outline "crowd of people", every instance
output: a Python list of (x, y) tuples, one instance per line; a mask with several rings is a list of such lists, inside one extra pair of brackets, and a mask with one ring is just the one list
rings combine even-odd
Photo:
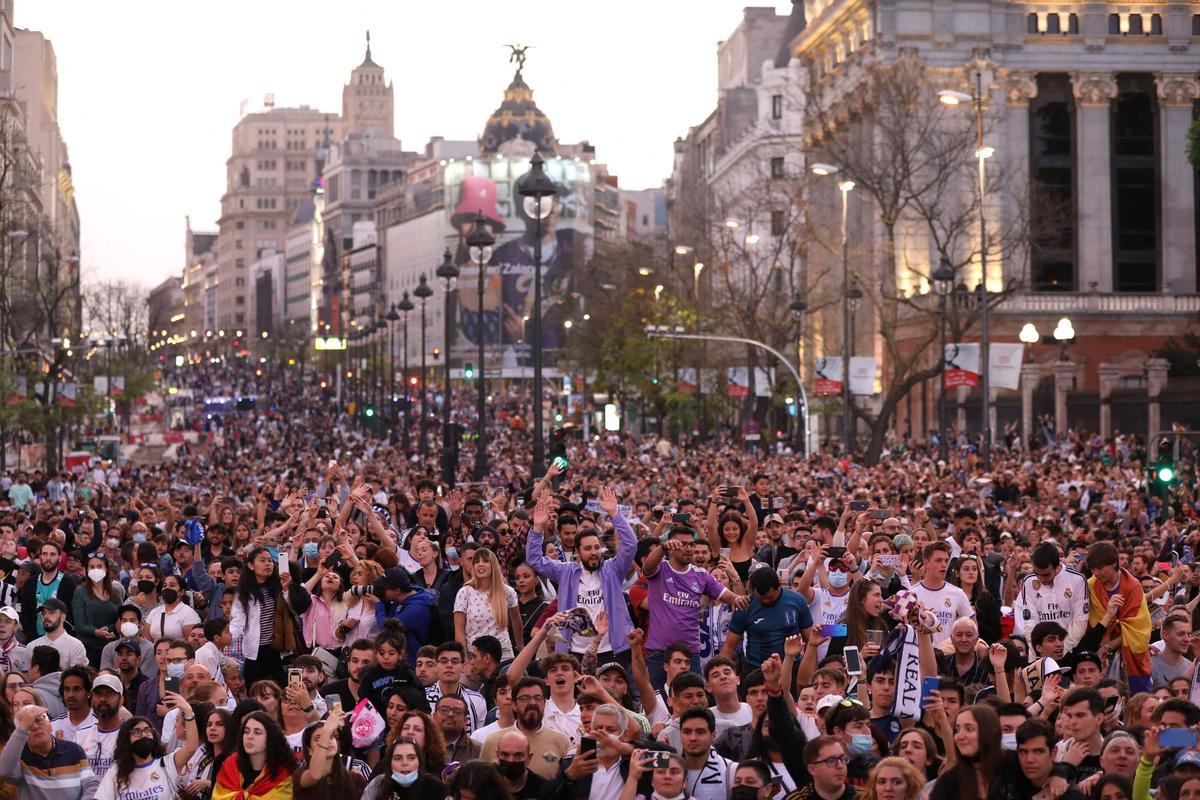
[[(279, 381), (252, 406), (203, 423), (217, 436), (168, 463), (138, 466), (97, 463), (82, 471), (11, 470), (0, 479), (0, 800), (282, 800), (304, 797), (627, 800), (1149, 800), (1200, 800), (1200, 687), (1196, 687), (1194, 620), (1200, 600), (1200, 520), (1188, 473), (1166, 497), (1147, 489), (1143, 443), (1127, 435), (1106, 442), (1068, 431), (1034, 447), (1000, 441), (986, 473), (965, 438), (945, 463), (921, 443), (897, 442), (874, 467), (829, 450), (805, 460), (786, 449), (747, 451), (725, 439), (681, 442), (619, 434), (562, 438), (544, 475), (532, 476), (520, 392), (497, 392), (489, 421), (491, 472), (484, 482), (441, 483), (437, 442), (422, 458), (415, 426), (407, 452), (387, 425), (373, 433), (330, 411), (314, 382)], [(248, 372), (208, 365), (167, 376), (183, 386), (244, 391), (255, 378)]]

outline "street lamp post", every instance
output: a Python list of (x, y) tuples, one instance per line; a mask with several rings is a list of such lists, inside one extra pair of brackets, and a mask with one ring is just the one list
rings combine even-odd
[[(804, 429), (802, 415), (799, 408), (799, 400), (797, 400), (797, 409), (794, 436), (794, 453), (799, 454), (805, 454), (804, 437), (808, 435), (808, 431)], [(802, 338), (802, 318), (808, 307), (806, 302), (802, 295), (797, 295), (789, 306), (789, 310), (793, 313), (800, 328), (798, 332), (798, 344), (797, 363), (800, 364), (799, 353), (799, 342)], [(798, 385), (797, 390), (798, 394), (803, 395), (803, 385)]]
[(403, 345), (402, 368), (402, 379), (404, 395), (403, 418), (402, 448), (407, 456), (410, 446), (410, 430), (411, 426), (410, 415), (411, 402), (410, 393), (408, 355), (409, 350), (408, 343), (408, 330), (409, 314), (415, 307), (410, 298), (409, 293), (404, 291), (401, 300), (397, 305), (397, 309), (403, 316)]
[(442, 412), (443, 450), (443, 471), (442, 480), (448, 487), (453, 488), (455, 484), (456, 459), (452, 459), (450, 444), (452, 438), (451, 425), (451, 413), (452, 397), (450, 367), (452, 324), (451, 319), (451, 281), (459, 276), (460, 271), (454, 262), (448, 246), (444, 253), (442, 262), (436, 268), (436, 276), (445, 280), (444, 313), (444, 398)]
[(385, 384), (383, 371), (384, 367), (384, 350), (386, 342), (385, 332), (389, 326), (383, 314), (375, 319), (374, 329), (376, 334), (376, 359), (375, 382), (375, 394), (376, 400), (373, 420), (378, 430), (382, 431), (382, 416)]
[[(849, 382), (851, 351), (850, 287), (848, 253), (848, 197), (855, 184), (853, 180), (838, 180), (837, 187), (841, 200), (841, 254), (843, 270), (842, 298), (843, 302), (843, 432), (847, 454), (852, 453), (854, 448), (852, 396)], [(811, 166), (811, 171), (818, 176), (831, 176), (840, 173), (840, 167), (826, 163), (816, 163)]]
[(421, 377), (420, 381), (421, 401), (421, 418), (419, 428), (419, 451), (422, 456), (428, 456), (428, 442), (426, 434), (427, 411), (426, 368), (427, 349), (426, 344), (426, 302), (433, 292), (427, 281), (426, 275), (422, 273), (419, 278), (419, 283), (414, 291), (414, 295), (421, 300)]
[(400, 317), (395, 303), (392, 303), (388, 312), (385, 316), (388, 325), (389, 333), (388, 358), (388, 380), (387, 425), (391, 430), (391, 442), (395, 444), (395, 433), (394, 424), (396, 416), (395, 411), (395, 382), (394, 378), (395, 356), (395, 323), (399, 321)]
[(545, 470), (545, 442), (543, 432), (542, 370), (542, 296), (541, 273), (542, 266), (541, 235), (542, 230), (541, 221), (551, 213), (558, 190), (552, 179), (544, 172), (544, 163), (539, 153), (535, 152), (530, 165), (530, 170), (518, 182), (518, 193), (524, 198), (523, 205), (526, 215), (534, 221), (535, 233), (533, 248), (534, 268), (535, 272), (533, 325), (534, 329), (533, 351), (534, 365), (534, 429), (533, 453), (530, 478), (535, 479), (541, 477)]
[(944, 373), (945, 361), (947, 310), (947, 297), (952, 289), (954, 278), (954, 271), (947, 257), (943, 255), (937, 268), (931, 276), (934, 289), (939, 298), (940, 336), (940, 350), (938, 356), (941, 367), (937, 375), (941, 376), (939, 391), (939, 459), (947, 463), (949, 454), (947, 437), (948, 425), (948, 408), (947, 404)]
[[(486, 327), (484, 320), (484, 284), (486, 276), (486, 264), (491, 258), (495, 239), (488, 228), (486, 218), (480, 213), (476, 214), (473, 228), (466, 239), (471, 259), (478, 267), (478, 309), (477, 332), (479, 362), (477, 376), (477, 429), (475, 481), (484, 481), (488, 471), (488, 459), (486, 449), (486, 419), (485, 349)], [(535, 308), (541, 302), (539, 297), (535, 302)], [(540, 260), (540, 251), (534, 251), (539, 253), (534, 259)], [(503, 324), (503, 320), (498, 320), (498, 326)], [(540, 362), (540, 353), (536, 357)]]

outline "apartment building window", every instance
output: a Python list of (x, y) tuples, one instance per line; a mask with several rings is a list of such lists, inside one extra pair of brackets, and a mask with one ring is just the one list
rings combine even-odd
[(783, 95), (779, 94), (776, 94), (771, 97), (771, 115), (772, 119), (782, 119), (784, 103)]
[(238, 230), (243, 230), (244, 228), (244, 221), (240, 220), (238, 220), (235, 224), (235, 229)]
[(235, 287), (244, 287), (246, 283), (245, 277), (239, 276), (235, 278)]
[(786, 231), (786, 224), (784, 211), (776, 209), (771, 211), (771, 234), (774, 236), (783, 236)]
[[(1030, 196), (1041, 217), (1048, 219), (1073, 219), (1075, 206), (1074, 179), (1074, 99), (1069, 77), (1064, 74), (1043, 74), (1037, 75), (1038, 91), (1030, 106), (1031, 170)], [(1037, 291), (1073, 291), (1076, 286), (1076, 264), (1074, 226), (1069, 224), (1051, 225), (1035, 229), (1031, 250), (1032, 288)]]
[(238, 239), (236, 240), (235, 241), (235, 249), (242, 249), (243, 245), (243, 240), (239, 239)]
[(770, 177), (773, 179), (780, 179), (785, 177), (785, 161), (784, 157), (772, 157), (770, 160)]
[(1156, 90), (1153, 76), (1148, 74), (1118, 74), (1118, 97), (1114, 104), (1112, 127), (1113, 232), (1115, 271), (1112, 284), (1116, 292), (1157, 292), (1159, 282), (1158, 153), (1158, 138)]
[(244, 313), (236, 313), (235, 316), (235, 322), (238, 324), (244, 324), (245, 317)]
[(235, 298), (235, 304), (239, 306), (245, 306), (245, 297), (240, 295)]
[(241, 269), (245, 267), (245, 262), (244, 258), (235, 259), (235, 266), (237, 269)]

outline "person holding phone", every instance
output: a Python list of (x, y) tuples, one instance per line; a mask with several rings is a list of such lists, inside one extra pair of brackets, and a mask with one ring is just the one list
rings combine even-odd
[(232, 610), (231, 633), (235, 640), (240, 637), (245, 658), (245, 678), (248, 686), (264, 678), (283, 683), (282, 652), (299, 651), (301, 643), (301, 627), (295, 615), (306, 613), (312, 601), (308, 590), (298, 583), (293, 583), (290, 573), (281, 573), (269, 551), (263, 547), (256, 547), (250, 551), (246, 560), (246, 568), (242, 571)]
[(334, 651), (343, 645), (337, 637), (337, 625), (346, 618), (347, 604), (343, 598), (344, 586), (342, 576), (327, 559), (303, 585), (312, 595), (312, 603), (302, 617), (305, 643)]
[[(686, 791), (686, 763), (682, 757), (672, 752), (655, 750), (635, 749), (630, 758), (628, 775), (618, 800), (651, 800), (651, 798), (671, 798), (675, 800), (694, 800), (694, 795)], [(652, 795), (643, 790), (648, 777)]]

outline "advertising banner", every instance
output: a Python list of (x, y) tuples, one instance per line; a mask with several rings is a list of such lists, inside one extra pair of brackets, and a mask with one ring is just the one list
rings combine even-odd
[(73, 382), (66, 382), (57, 384), (57, 395), (56, 400), (57, 404), (66, 407), (74, 407), (76, 403), (76, 384)]
[(851, 395), (873, 395), (875, 391), (875, 383), (876, 361), (874, 357), (861, 357), (857, 356), (850, 359), (850, 373), (849, 378)]
[(814, 393), (818, 395), (840, 395), (843, 390), (843, 366), (841, 357), (818, 357), (815, 362), (815, 370)]
[[(451, 302), (453, 341), (450, 352), (459, 359), (476, 350), (482, 336), (489, 361), (500, 367), (532, 366), (534, 282), (534, 239), (539, 226), (535, 219), (537, 203), (518, 194), (518, 180), (529, 170), (529, 159), (496, 156), (448, 164), (444, 175), (447, 221), (452, 232), (447, 240), (460, 274)], [(540, 222), (542, 301), (542, 345), (547, 367), (556, 363), (553, 353), (562, 345), (563, 324), (575, 309), (571, 299), (592, 249), (592, 176), (590, 163), (550, 156), (543, 167), (560, 191)], [(497, 244), (473, 258), (466, 241), (477, 214), (482, 214)], [(479, 255), (485, 262), (482, 301), (480, 296)]]
[(6, 405), (18, 405), (24, 402), (27, 397), (27, 382), (25, 377), (17, 377), (12, 380), (12, 385), (5, 399)]
[[(735, 367), (728, 370), (727, 395), (732, 398), (747, 398), (750, 394), (749, 367)], [(774, 370), (760, 367), (755, 367), (755, 396), (760, 397), (770, 397), (772, 387), (774, 383)]]
[(1025, 348), (1024, 344), (1009, 343), (989, 344), (989, 380), (991, 388), (1017, 390), (1020, 382), (1020, 375)]
[(969, 387), (973, 388), (979, 385), (980, 369), (980, 345), (976, 343), (947, 343), (945, 346), (944, 359), (943, 386), (947, 389), (962, 387)]

